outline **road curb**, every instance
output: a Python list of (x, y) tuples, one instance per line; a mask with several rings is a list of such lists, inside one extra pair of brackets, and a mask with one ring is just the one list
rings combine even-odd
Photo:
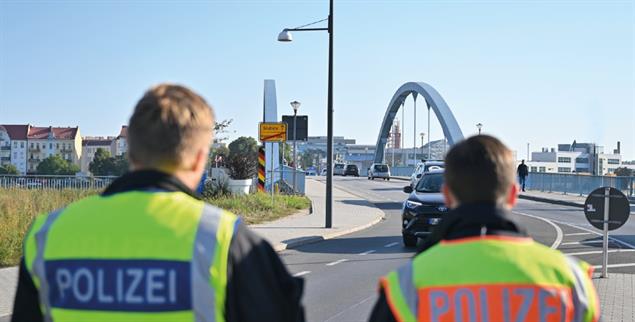
[(520, 194), (519, 197), (520, 199), (524, 199), (528, 200), (541, 202), (569, 206), (581, 208), (584, 208), (584, 204), (582, 203), (575, 202), (562, 200), (547, 198), (534, 196), (524, 194)]
[(279, 252), (289, 249), (291, 249), (310, 244), (339, 237), (359, 231), (369, 228), (375, 225), (383, 220), (385, 216), (382, 211), (382, 215), (365, 224), (350, 228), (345, 230), (332, 233), (328, 233), (321, 236), (312, 236), (300, 237), (288, 242), (284, 243), (279, 243), (274, 246), (274, 251)]

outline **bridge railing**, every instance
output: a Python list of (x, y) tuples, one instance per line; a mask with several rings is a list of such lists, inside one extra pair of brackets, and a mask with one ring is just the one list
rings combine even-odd
[(581, 196), (585, 196), (598, 187), (607, 186), (613, 187), (621, 191), (626, 195), (630, 197), (634, 197), (635, 183), (635, 177), (601, 176), (597, 176), (574, 174), (566, 174), (546, 173), (530, 172), (527, 178), (526, 188), (532, 190), (537, 190), (547, 192), (561, 192), (565, 194), (577, 194)]
[(114, 176), (94, 177), (85, 177), (54, 175), (28, 175), (24, 176), (16, 175), (0, 175), (0, 188), (36, 189), (54, 189), (58, 190), (67, 189), (104, 189), (113, 181), (118, 177)]

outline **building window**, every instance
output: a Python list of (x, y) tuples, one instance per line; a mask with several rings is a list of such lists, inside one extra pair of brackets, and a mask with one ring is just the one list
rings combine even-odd
[(14, 147), (17, 148), (17, 142), (14, 141)]
[(20, 147), (23, 148), (24, 148), (24, 142), (21, 142)]
[(56, 148), (59, 149), (59, 143), (56, 143)]
[(576, 158), (576, 163), (584, 164), (588, 164), (589, 163), (589, 159), (587, 158)]
[(30, 143), (32, 144), (30, 146), (32, 150), (34, 147), (34, 143)]
[(546, 172), (546, 168), (542, 166), (540, 167), (539, 168), (539, 172)]
[(49, 143), (49, 149), (53, 149), (53, 144), (51, 143)]
[(558, 163), (571, 163), (571, 158), (569, 157), (558, 157)]
[(571, 172), (571, 168), (567, 167), (558, 167), (558, 172), (561, 173), (569, 173)]
[(615, 172), (616, 168), (608, 168), (608, 172), (613, 173)]
[(533, 166), (531, 168), (531, 172), (537, 172), (537, 167)]
[(620, 164), (620, 160), (618, 159), (607, 159), (607, 163), (610, 164)]

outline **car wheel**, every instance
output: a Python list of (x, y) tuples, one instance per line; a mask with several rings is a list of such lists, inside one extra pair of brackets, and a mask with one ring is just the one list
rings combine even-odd
[(402, 233), (402, 237), (404, 246), (409, 247), (415, 247), (417, 243), (417, 237), (409, 235), (403, 234)]
[(385, 179), (389, 181), (391, 179), (389, 178)]

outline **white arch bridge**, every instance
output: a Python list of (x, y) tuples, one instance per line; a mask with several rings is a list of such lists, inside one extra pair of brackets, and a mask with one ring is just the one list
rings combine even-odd
[(384, 158), (384, 152), (393, 122), (395, 117), (409, 95), (413, 95), (415, 102), (415, 110), (416, 108), (416, 100), (418, 95), (422, 95), (425, 99), (426, 107), (433, 110), (441, 125), (444, 135), (447, 139), (449, 144), (452, 145), (460, 141), (464, 138), (461, 130), (456, 120), (449, 107), (442, 97), (433, 87), (426, 83), (422, 82), (409, 82), (402, 85), (393, 96), (389, 104), (380, 129), (377, 141), (374, 159), (374, 163), (382, 163)]

